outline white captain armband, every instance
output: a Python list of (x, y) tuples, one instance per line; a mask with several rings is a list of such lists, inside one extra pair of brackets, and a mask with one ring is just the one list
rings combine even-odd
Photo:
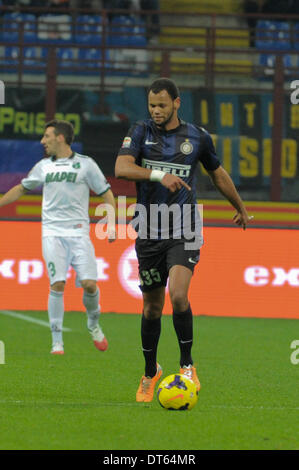
[(166, 172), (159, 170), (152, 170), (150, 176), (150, 181), (155, 182), (161, 182), (166, 173)]

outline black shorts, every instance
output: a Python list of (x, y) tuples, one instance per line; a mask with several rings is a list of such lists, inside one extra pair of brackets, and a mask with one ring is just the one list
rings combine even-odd
[(187, 267), (193, 272), (195, 267), (199, 260), (200, 254), (200, 249), (186, 249), (186, 240), (180, 239), (161, 240), (153, 241), (145, 239), (139, 239), (137, 238), (135, 247), (138, 260), (139, 268), (140, 288), (143, 293), (162, 286), (166, 286), (170, 268), (175, 265), (179, 265)]

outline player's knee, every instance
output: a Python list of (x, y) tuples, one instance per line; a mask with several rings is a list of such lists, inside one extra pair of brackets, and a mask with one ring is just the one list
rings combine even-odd
[(185, 292), (178, 290), (177, 290), (173, 292), (170, 292), (170, 297), (172, 305), (174, 311), (179, 312), (185, 311), (188, 305), (188, 299)]
[(160, 304), (156, 303), (152, 303), (144, 305), (143, 312), (144, 315), (146, 319), (152, 320), (160, 318), (162, 314), (162, 309)]
[(96, 292), (97, 288), (97, 286), (96, 281), (90, 280), (85, 280), (80, 282), (84, 290), (89, 294), (94, 294)]
[(65, 284), (65, 282), (63, 281), (58, 281), (51, 285), (51, 290), (55, 291), (56, 292), (64, 292)]

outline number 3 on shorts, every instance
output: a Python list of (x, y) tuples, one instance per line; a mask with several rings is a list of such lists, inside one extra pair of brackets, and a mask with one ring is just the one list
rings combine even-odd
[(142, 280), (141, 278), (141, 283), (147, 285), (145, 286), (150, 286), (153, 282), (157, 282), (157, 283), (161, 282), (161, 278), (160, 274), (157, 270), (156, 268), (152, 268), (149, 270), (142, 270), (141, 273)]
[(50, 270), (50, 275), (53, 277), (56, 273), (55, 264), (53, 262), (49, 262), (48, 264), (49, 272)]

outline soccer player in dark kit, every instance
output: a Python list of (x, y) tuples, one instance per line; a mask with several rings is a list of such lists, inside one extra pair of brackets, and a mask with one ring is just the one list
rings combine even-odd
[(159, 78), (153, 82), (148, 91), (148, 106), (151, 119), (139, 121), (132, 126), (124, 140), (116, 161), (115, 172), (116, 177), (137, 182), (137, 203), (133, 223), (138, 234), (136, 241), (136, 250), (139, 266), (140, 286), (143, 296), (143, 310), (141, 322), (142, 347), (145, 360), (145, 372), (141, 379), (136, 396), (137, 402), (148, 402), (152, 401), (156, 384), (162, 374), (162, 368), (157, 362), (157, 350), (161, 328), (161, 318), (165, 297), (165, 289), (168, 281), (169, 294), (173, 310), (173, 322), (180, 348), (180, 372), (193, 380), (199, 390), (200, 384), (191, 354), (193, 339), (193, 323), (192, 312), (188, 297), (188, 290), (195, 266), (198, 262), (202, 240), (201, 220), (197, 206), (195, 182), (195, 168), (200, 161), (216, 187), (230, 202), (237, 212), (233, 219), (235, 223), (245, 229), (250, 219), (231, 178), (221, 165), (216, 155), (212, 140), (208, 132), (199, 126), (184, 122), (177, 116), (180, 105), (179, 89), (171, 79)]

